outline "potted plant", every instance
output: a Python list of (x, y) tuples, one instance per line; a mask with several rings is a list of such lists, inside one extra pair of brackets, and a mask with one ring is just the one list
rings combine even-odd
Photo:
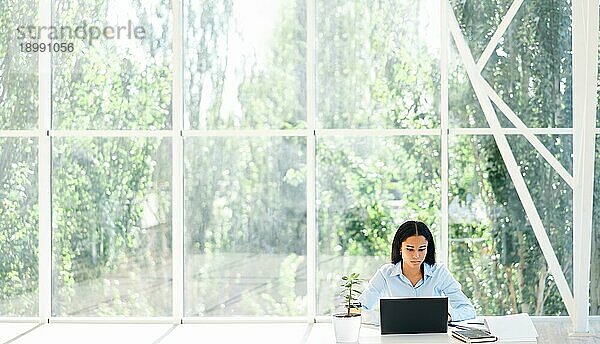
[(343, 288), (341, 295), (344, 300), (345, 312), (333, 314), (332, 320), (337, 343), (354, 343), (358, 342), (361, 322), (360, 305), (357, 301), (357, 296), (361, 293), (357, 289), (358, 285), (362, 282), (358, 273), (350, 273), (349, 275), (341, 277), (343, 282), (341, 285)]

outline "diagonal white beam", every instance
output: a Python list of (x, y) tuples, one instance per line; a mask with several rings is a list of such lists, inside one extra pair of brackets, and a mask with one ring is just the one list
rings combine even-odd
[(573, 156), (575, 184), (573, 192), (573, 253), (573, 287), (576, 309), (575, 313), (570, 313), (575, 333), (585, 333), (589, 331), (590, 266), (591, 256), (593, 194), (594, 186), (595, 135), (597, 98), (596, 89), (598, 58), (597, 46), (598, 40), (599, 15), (598, 10), (599, 4), (598, 0), (573, 1), (572, 7), (573, 93), (573, 121), (574, 137)]
[(512, 21), (518, 10), (523, 2), (523, 0), (515, 0), (507, 11), (500, 24), (488, 43), (482, 54), (477, 62), (477, 70), (481, 72), (491, 56), (499, 41), (507, 29), (509, 25)]
[(488, 96), (498, 107), (513, 124), (518, 129), (520, 129), (523, 135), (538, 152), (572, 189), (574, 185), (574, 181), (573, 177), (558, 160), (534, 134), (529, 129), (499, 96), (491, 86), (485, 79), (481, 78), (481, 84)]
[(493, 135), (522, 204), (548, 265), (551, 274), (554, 276), (557, 287), (562, 297), (569, 314), (574, 314), (575, 310), (573, 296), (548, 237), (527, 186), (520, 172), (520, 168), (512, 152), (505, 135), (500, 131), (501, 127), (498, 119), (489, 97), (485, 94), (482, 83), (483, 78), (478, 70), (472, 55), (461, 32), (452, 8), (449, 8), (449, 27), (479, 102), (490, 127), (493, 131)]

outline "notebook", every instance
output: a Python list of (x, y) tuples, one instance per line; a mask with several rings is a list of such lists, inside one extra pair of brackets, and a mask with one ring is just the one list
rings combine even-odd
[(452, 336), (458, 339), (463, 342), (468, 343), (477, 343), (494, 342), (499, 339), (495, 336), (492, 335), (488, 332), (483, 330), (472, 328), (474, 329), (461, 329), (452, 331)]

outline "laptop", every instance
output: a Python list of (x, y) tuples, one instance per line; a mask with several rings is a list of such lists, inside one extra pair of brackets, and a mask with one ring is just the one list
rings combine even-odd
[(380, 320), (381, 334), (405, 334), (428, 333), (447, 333), (448, 315), (448, 297), (393, 297), (393, 298), (380, 298)]

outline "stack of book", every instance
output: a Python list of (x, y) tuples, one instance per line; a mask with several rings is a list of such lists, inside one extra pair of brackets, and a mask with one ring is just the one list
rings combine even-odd
[(472, 328), (473, 329), (460, 329), (452, 331), (452, 336), (463, 342), (468, 343), (477, 343), (494, 342), (498, 340), (497, 337), (484, 330)]

